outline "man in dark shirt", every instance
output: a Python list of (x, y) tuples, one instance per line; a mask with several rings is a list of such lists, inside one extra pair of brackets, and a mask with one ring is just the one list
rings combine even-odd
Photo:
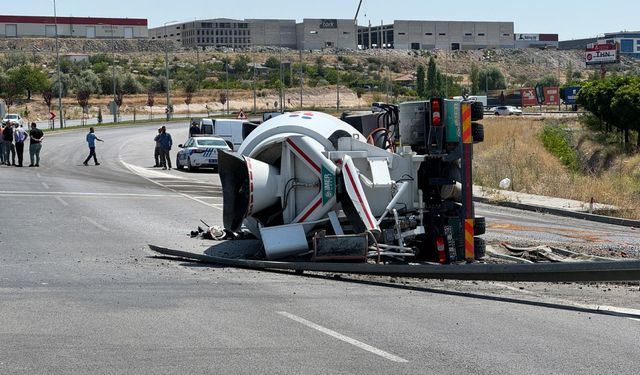
[(12, 147), (13, 143), (13, 125), (10, 123), (5, 126), (5, 127), (2, 133), (3, 137), (3, 148), (2, 150), (4, 153), (3, 159), (6, 165), (11, 165), (10, 160), (9, 162), (10, 151)]
[(189, 136), (192, 137), (195, 135), (201, 134), (200, 133), (200, 129), (198, 126), (197, 122), (193, 121), (189, 131)]
[(30, 157), (30, 163), (29, 167), (39, 167), (40, 155), (39, 157), (42, 146), (41, 143), (44, 137), (44, 133), (39, 129), (37, 128), (37, 124), (33, 121), (31, 125), (31, 130), (29, 134), (30, 136), (30, 145), (29, 149)]

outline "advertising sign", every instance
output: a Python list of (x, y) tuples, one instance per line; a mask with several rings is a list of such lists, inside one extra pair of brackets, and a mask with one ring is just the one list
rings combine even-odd
[(560, 100), (559, 95), (559, 88), (557, 87), (544, 87), (544, 97), (545, 99), (544, 104), (547, 105), (558, 105)]
[(338, 28), (338, 24), (337, 19), (322, 19), (320, 25), (319, 24), (320, 29), (336, 29)]
[(563, 89), (564, 103), (569, 105), (573, 105), (577, 103), (576, 102), (577, 95), (581, 87), (577, 86), (575, 87), (566, 87)]
[(515, 40), (524, 41), (538, 41), (541, 39), (540, 38), (539, 34), (515, 34)]
[(527, 107), (539, 105), (536, 96), (535, 89), (531, 88), (524, 88), (519, 91), (521, 91), (522, 103), (522, 107)]
[(591, 65), (610, 64), (619, 62), (619, 44), (604, 43), (602, 44), (594, 44), (586, 48), (585, 53), (585, 61), (587, 65)]

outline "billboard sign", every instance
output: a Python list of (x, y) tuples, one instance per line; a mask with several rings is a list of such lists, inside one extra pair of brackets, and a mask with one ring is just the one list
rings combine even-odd
[(600, 44), (593, 44), (585, 49), (585, 61), (587, 65), (595, 65), (606, 64), (619, 63), (619, 44), (607, 43)]
[(527, 107), (534, 106), (538, 105), (537, 97), (536, 96), (535, 89), (531, 88), (524, 88), (519, 91), (521, 91), (522, 103), (522, 107)]
[(320, 24), (319, 27), (321, 29), (336, 29), (338, 28), (338, 24), (337, 19), (322, 19)]
[(582, 87), (576, 86), (574, 87), (566, 87), (563, 89), (564, 103), (570, 105), (572, 105), (576, 104), (577, 95), (581, 88)]
[(540, 35), (538, 34), (515, 34), (515, 40), (520, 41), (539, 41), (540, 39)]
[(560, 101), (559, 92), (559, 88), (557, 87), (544, 87), (544, 97), (545, 99), (544, 104), (547, 105), (559, 105), (559, 99)]

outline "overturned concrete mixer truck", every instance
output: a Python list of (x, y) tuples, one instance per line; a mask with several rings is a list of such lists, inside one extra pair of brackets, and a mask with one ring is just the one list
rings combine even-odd
[(320, 112), (292, 112), (270, 119), (256, 128), (243, 142), (236, 152), (220, 152), (219, 171), (223, 192), (223, 219), (225, 229), (233, 233), (250, 232), (262, 241), (266, 260), (290, 258), (319, 261), (365, 261), (370, 258), (385, 262), (421, 260), (442, 263), (470, 262), (484, 257), (485, 245), (481, 236), (485, 232), (484, 217), (475, 217), (472, 196), (472, 169), (473, 143), (482, 142), (484, 135), (483, 125), (474, 121), (482, 119), (482, 104), (467, 101), (437, 99), (382, 106), (382, 112), (347, 116), (342, 120)]

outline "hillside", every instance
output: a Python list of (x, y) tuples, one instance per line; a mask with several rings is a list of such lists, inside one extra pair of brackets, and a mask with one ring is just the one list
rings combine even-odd
[[(299, 107), (299, 62), (301, 57), (305, 68), (303, 101), (304, 107), (319, 108), (335, 106), (336, 65), (340, 74), (341, 108), (366, 107), (371, 101), (398, 100), (410, 100), (418, 64), (426, 66), (430, 58), (434, 57), (440, 71), (451, 77), (462, 87), (470, 86), (470, 75), (472, 63), (481, 69), (495, 67), (504, 75), (507, 88), (518, 88), (547, 76), (557, 77), (564, 84), (567, 69), (571, 68), (574, 79), (585, 79), (596, 71), (584, 67), (582, 52), (532, 49), (518, 50), (430, 51), (374, 50), (354, 52), (340, 51), (339, 56), (332, 50), (299, 52), (285, 49), (262, 47), (251, 51), (170, 49), (169, 67), (171, 71), (173, 103), (178, 114), (188, 111), (184, 99), (185, 82), (190, 79), (198, 81), (199, 88), (192, 99), (191, 111), (202, 112), (208, 107), (214, 111), (223, 107), (220, 101), (227, 77), (223, 62), (230, 61), (230, 106), (232, 110), (253, 108), (253, 78), (250, 66), (254, 63), (263, 64), (273, 60), (287, 64), (285, 82), (286, 97), (291, 99), (290, 107)], [(60, 50), (64, 60), (65, 54), (80, 53), (93, 57), (92, 63), (71, 64), (65, 61), (64, 68), (69, 87), (65, 104), (78, 107), (69, 111), (66, 117), (75, 117), (82, 113), (75, 100), (73, 78), (84, 70), (92, 70), (100, 76), (104, 89), (93, 92), (90, 102), (89, 116), (96, 116), (100, 105), (104, 114), (110, 97), (109, 78), (112, 53), (116, 58), (118, 80), (128, 76), (136, 82), (132, 91), (126, 95), (122, 112), (130, 113), (135, 109), (138, 113), (150, 111), (146, 106), (148, 89), (157, 91), (154, 112), (163, 113), (165, 105), (162, 80), (165, 73), (163, 42), (148, 40), (104, 40), (60, 39)], [(51, 38), (35, 39), (0, 39), (0, 74), (13, 67), (30, 64), (42, 70), (53, 80), (55, 75), (55, 44)], [(262, 69), (256, 76), (258, 110), (273, 109), (273, 104), (279, 97), (279, 73), (276, 69)], [(37, 92), (31, 102), (19, 97), (14, 100), (20, 111), (29, 112), (34, 119), (44, 119), (48, 111)], [(640, 70), (640, 64), (634, 60), (624, 60), (615, 70), (624, 72)], [(235, 72), (235, 62), (243, 60), (245, 72)], [(394, 87), (405, 87), (403, 91), (394, 99)], [(324, 69), (324, 77), (318, 74), (320, 69)]]

